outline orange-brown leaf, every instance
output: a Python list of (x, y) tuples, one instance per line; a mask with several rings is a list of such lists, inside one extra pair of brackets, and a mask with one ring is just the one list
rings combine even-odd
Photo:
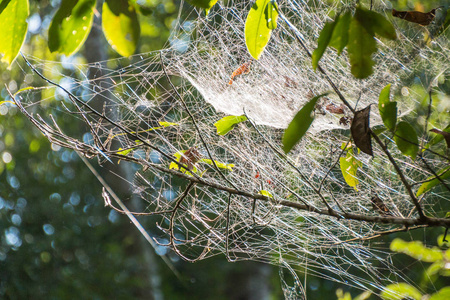
[(250, 66), (252, 61), (249, 61), (243, 64), (232, 73), (229, 83), (231, 85), (233, 82), (234, 78), (240, 75), (249, 73), (250, 71)]

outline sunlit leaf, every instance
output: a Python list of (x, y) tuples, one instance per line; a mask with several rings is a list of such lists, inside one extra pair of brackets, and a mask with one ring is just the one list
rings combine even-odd
[(224, 135), (228, 133), (230, 131), (238, 124), (242, 122), (247, 120), (247, 118), (244, 114), (240, 116), (227, 116), (214, 123), (214, 125), (217, 129), (217, 134), (220, 135)]
[(342, 289), (338, 289), (336, 292), (337, 300), (352, 300), (351, 294), (348, 292), (346, 292), (345, 295)]
[(1, 61), (6, 63), (10, 66), (18, 54), (25, 40), (28, 25), (26, 20), (29, 14), (29, 4), (28, 0), (12, 0), (10, 1), (2, 1), (3, 6), (5, 3), (6, 5), (0, 15), (0, 24), (2, 24), (0, 43), (0, 54), (3, 54)]
[(137, 15), (135, 10), (128, 0), (106, 0), (103, 5), (102, 12), (102, 25), (103, 31), (108, 42), (116, 52), (123, 56), (129, 56), (135, 53), (140, 34), (140, 27)]
[(162, 126), (165, 127), (176, 126), (180, 125), (178, 123), (168, 122), (162, 121), (157, 122)]
[(437, 292), (431, 295), (429, 299), (428, 297), (428, 300), (446, 300), (450, 299), (450, 287), (445, 287), (443, 288)]
[(267, 27), (272, 30), (276, 29), (277, 27), (278, 11), (278, 7), (276, 2), (272, 0), (266, 5), (265, 12), (265, 18), (267, 23)]
[(351, 72), (355, 78), (362, 79), (368, 77), (374, 72), (372, 68), (375, 63), (372, 59), (372, 54), (377, 51), (373, 30), (371, 26), (365, 26), (365, 22), (362, 21), (364, 16), (361, 8), (357, 8), (355, 14), (350, 23), (349, 32), (349, 41), (347, 46), (351, 68)]
[(329, 43), (333, 34), (334, 29), (336, 25), (339, 21), (339, 14), (333, 22), (327, 22), (324, 26), (320, 33), (318, 40), (318, 44), (312, 55), (312, 66), (315, 71), (317, 67), (319, 62)]
[[(341, 172), (346, 182), (349, 186), (355, 188), (353, 189), (357, 190), (356, 186), (357, 186), (359, 182), (357, 178), (356, 179), (356, 174), (358, 169), (362, 164), (354, 155), (352, 146), (350, 145), (345, 149), (347, 153), (345, 157), (340, 157), (340, 160), (339, 158)], [(346, 145), (344, 144), (341, 146), (343, 147)]]
[(419, 148), (418, 145), (418, 138), (416, 133), (413, 127), (409, 123), (402, 121), (397, 124), (396, 130), (394, 134), (394, 140), (397, 146), (403, 154), (409, 156), (413, 159), (415, 159)]
[(201, 8), (208, 9), (208, 10), (212, 8), (217, 2), (219, 0), (185, 0), (189, 3), (194, 6)]
[(117, 152), (115, 153), (122, 155), (126, 155), (133, 151), (133, 148), (129, 149), (123, 150), (123, 148), (119, 148)]
[[(430, 176), (432, 177), (427, 178), (427, 182), (424, 182), (419, 188), (416, 194), (418, 196), (419, 196), (430, 190), (437, 185), (441, 183), (435, 176)], [(450, 178), (450, 167), (448, 167), (438, 172), (437, 173), (441, 179), (442, 180), (449, 178)]]
[(256, 0), (256, 1), (250, 10), (245, 23), (245, 39), (247, 48), (251, 56), (257, 60), (259, 59), (267, 44), (270, 38), (272, 30), (268, 26), (268, 22), (266, 21), (265, 10), (266, 6), (272, 0)]
[(359, 111), (355, 112), (355, 114), (351, 126), (351, 134), (356, 146), (363, 152), (369, 155), (373, 156), (370, 129), (369, 125), (370, 113), (370, 105), (365, 108)]
[(265, 196), (266, 196), (270, 198), (273, 198), (273, 195), (269, 192), (265, 190), (262, 190), (258, 193)]
[[(226, 169), (230, 171), (232, 171), (232, 168), (236, 165), (232, 164), (227, 164), (219, 162), (215, 160), (214, 162), (216, 163), (217, 167), (222, 169)], [(210, 165), (213, 165), (213, 163), (211, 159), (200, 159), (199, 162), (203, 162)]]
[(408, 298), (408, 297), (415, 300), (419, 300), (422, 298), (422, 294), (414, 287), (408, 284), (404, 283), (394, 283), (396, 284), (391, 284), (385, 287), (381, 294), (381, 298), (385, 300), (402, 300)]
[(372, 294), (372, 291), (368, 290), (356, 296), (353, 300), (364, 300), (368, 299)]
[(390, 131), (394, 131), (395, 129), (397, 118), (397, 102), (390, 102), (390, 92), (391, 84), (388, 84), (380, 93), (378, 106), (380, 114), (384, 124)]
[(329, 46), (333, 47), (337, 50), (338, 54), (339, 55), (340, 55), (345, 47), (348, 43), (348, 39), (349, 29), (350, 23), (352, 16), (350, 12), (346, 12), (346, 13), (340, 16), (338, 22), (335, 27), (330, 41)]
[(314, 111), (317, 101), (322, 97), (329, 93), (325, 93), (317, 96), (313, 98), (302, 107), (302, 108), (295, 116), (288, 126), (283, 135), (282, 139), (283, 149), (285, 153), (288, 153), (300, 140), (309, 128), (314, 119)]
[(96, 0), (62, 0), (60, 7), (53, 19), (49, 29), (48, 45), (51, 52), (55, 52), (55, 51), (68, 56), (77, 52), (84, 43), (91, 29), (93, 21)]
[(391, 243), (390, 247), (391, 251), (393, 251), (406, 254), (418, 260), (425, 262), (435, 262), (443, 260), (443, 254), (441, 250), (437, 247), (429, 248), (425, 247), (420, 241), (414, 241), (408, 242), (404, 241), (399, 238), (395, 238)]

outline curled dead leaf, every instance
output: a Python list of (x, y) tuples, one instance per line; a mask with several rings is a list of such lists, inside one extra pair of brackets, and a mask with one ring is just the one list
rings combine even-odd
[(426, 13), (417, 11), (398, 11), (394, 9), (392, 11), (392, 15), (395, 17), (403, 19), (407, 21), (419, 24), (425, 26), (431, 24), (435, 17), (436, 9), (432, 9), (431, 11)]
[(351, 130), (352, 137), (357, 147), (363, 152), (369, 155), (373, 156), (370, 129), (369, 125), (370, 109), (370, 105), (365, 108), (361, 110), (356, 112), (353, 119), (350, 130)]
[(201, 155), (199, 151), (198, 151), (196, 147), (191, 147), (182, 154), (180, 161), (180, 163), (187, 165), (188, 169), (191, 170), (192, 170), (193, 166), (201, 157)]

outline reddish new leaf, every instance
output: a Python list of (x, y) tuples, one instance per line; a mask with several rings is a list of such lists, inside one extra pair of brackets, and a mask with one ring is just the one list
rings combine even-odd
[(351, 127), (351, 133), (354, 141), (357, 147), (363, 152), (369, 155), (373, 156), (372, 146), (371, 139), (369, 123), (370, 111), (370, 105), (365, 108), (359, 111), (355, 112)]

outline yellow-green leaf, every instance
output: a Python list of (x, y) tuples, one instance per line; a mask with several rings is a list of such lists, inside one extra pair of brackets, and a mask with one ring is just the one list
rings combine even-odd
[(431, 297), (427, 299), (429, 300), (446, 300), (450, 299), (450, 287), (443, 287), (442, 289), (435, 293), (431, 295)]
[(49, 29), (48, 45), (51, 52), (55, 52), (55, 51), (68, 56), (77, 52), (84, 43), (92, 27), (94, 12), (96, 1), (94, 0), (62, 0), (60, 7), (53, 19)]
[(399, 238), (395, 238), (391, 243), (390, 247), (391, 251), (393, 251), (406, 254), (418, 260), (426, 262), (435, 262), (443, 260), (443, 253), (440, 249), (436, 247), (430, 248), (425, 247), (420, 241), (416, 241), (406, 242)]
[(270, 198), (273, 198), (273, 195), (269, 192), (265, 190), (262, 190), (258, 193), (265, 196), (266, 196)]
[(314, 112), (315, 106), (318, 100), (329, 93), (325, 93), (317, 96), (313, 98), (303, 106), (303, 107), (295, 116), (288, 126), (283, 135), (282, 139), (283, 149), (286, 154), (297, 144), (307, 131), (312, 123), (314, 119)]
[[(346, 150), (347, 152), (346, 156), (339, 159), (341, 172), (347, 184), (357, 190), (356, 186), (357, 186), (359, 182), (357, 178), (356, 179), (356, 175), (358, 168), (363, 164), (354, 156), (353, 149), (351, 146), (347, 146)], [(342, 148), (346, 145), (344, 144), (343, 143)]]
[(272, 0), (256, 0), (256, 1), (250, 10), (245, 23), (245, 32), (244, 30), (246, 45), (248, 50), (251, 56), (257, 60), (259, 59), (265, 48), (270, 38), (272, 30), (268, 27), (268, 23), (266, 20), (265, 11), (267, 4)]
[(394, 284), (391, 284), (385, 287), (381, 294), (381, 298), (385, 300), (400, 300), (408, 298), (408, 297), (415, 300), (419, 300), (422, 298), (422, 294), (414, 287), (408, 284), (404, 283), (398, 283)]
[(135, 53), (140, 34), (140, 27), (136, 12), (134, 8), (128, 0), (106, 0), (103, 5), (102, 12), (102, 25), (103, 31), (108, 42), (114, 50), (123, 56), (129, 56)]
[(180, 124), (172, 122), (159, 121), (158, 123), (162, 126), (164, 127), (177, 126)]
[(0, 43), (0, 54), (3, 54), (1, 61), (6, 63), (10, 66), (18, 54), (25, 40), (27, 29), (27, 25), (26, 19), (29, 14), (29, 4), (28, 0), (12, 0), (7, 3), (7, 0), (3, 0), (1, 4), (6, 5), (0, 15), (0, 24), (2, 24)]
[(267, 27), (272, 30), (276, 29), (277, 27), (278, 11), (278, 7), (276, 1), (272, 0), (266, 5), (265, 12), (265, 18), (267, 23)]
[(238, 124), (242, 122), (247, 120), (247, 118), (244, 114), (240, 116), (227, 116), (214, 123), (214, 125), (217, 129), (217, 134), (220, 135), (224, 135), (228, 133), (230, 131)]
[[(232, 164), (227, 164), (219, 162), (215, 160), (216, 161), (214, 161), (218, 168), (225, 169), (232, 171), (232, 168), (236, 165)], [(199, 162), (203, 162), (210, 165), (213, 165), (213, 163), (211, 159), (200, 159)]]
[(415, 159), (419, 149), (418, 144), (418, 138), (416, 133), (413, 127), (409, 123), (402, 121), (397, 124), (396, 130), (394, 134), (394, 140), (397, 146), (403, 154), (409, 156), (413, 159)]
[[(419, 188), (416, 194), (418, 196), (419, 196), (430, 190), (437, 185), (441, 183), (434, 175), (426, 179), (428, 180), (422, 184)], [(449, 178), (450, 178), (450, 167), (448, 167), (436, 173), (438, 174), (440, 179), (443, 180)]]

